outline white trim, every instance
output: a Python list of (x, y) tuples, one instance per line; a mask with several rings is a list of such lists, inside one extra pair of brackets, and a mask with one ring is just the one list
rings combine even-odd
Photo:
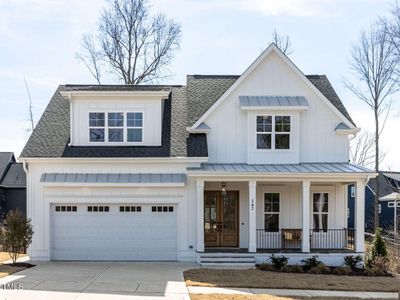
[(294, 73), (298, 75), (309, 88), (320, 97), (335, 114), (346, 124), (351, 128), (356, 128), (334, 105), (314, 86), (298, 68), (286, 55), (282, 53), (276, 45), (273, 42), (244, 72), (222, 96), (201, 116), (191, 128), (195, 128), (207, 119), (221, 104), (241, 83), (261, 62), (261, 61), (273, 51), (278, 54)]
[(200, 157), (136, 157), (78, 157), (20, 157), (17, 159), (25, 164), (28, 162), (38, 162), (61, 163), (68, 162), (91, 163), (96, 163), (94, 164), (103, 163), (127, 163), (131, 162), (150, 163), (203, 163), (208, 162), (208, 158)]
[[(254, 120), (253, 118), (253, 122), (255, 122), (255, 143), (252, 150), (256, 152), (285, 152), (285, 153), (293, 151), (292, 144), (292, 135), (293, 137), (292, 129), (293, 123), (292, 125), (293, 115), (291, 114), (284, 114), (268, 113), (270, 114), (264, 113), (260, 113), (256, 115)], [(257, 131), (257, 117), (271, 117), (271, 132), (266, 131), (260, 132)], [(290, 132), (282, 132), (276, 131), (276, 117), (289, 117), (289, 122)], [(266, 135), (271, 134), (271, 148), (257, 148), (257, 137), (262, 134)], [(289, 149), (282, 148), (284, 149), (276, 149), (276, 134), (281, 135), (289, 135)]]
[(349, 129), (339, 129), (335, 130), (336, 134), (342, 135), (357, 134), (359, 131), (360, 133), (361, 128), (351, 128)]
[(206, 134), (210, 132), (212, 130), (210, 129), (206, 129), (186, 127), (186, 130), (190, 133), (206, 133)]
[(293, 181), (301, 181), (300, 176), (303, 178), (328, 179), (355, 179), (359, 178), (366, 179), (377, 175), (374, 173), (291, 173), (257, 172), (212, 172), (188, 170), (186, 175), (193, 177), (209, 177), (211, 178), (216, 177), (235, 178), (239, 177), (248, 178), (261, 178), (256, 181), (270, 181), (275, 178), (293, 178)]
[(61, 91), (60, 94), (64, 97), (71, 101), (76, 99), (73, 97), (94, 97), (95, 100), (98, 100), (99, 97), (111, 97), (109, 96), (116, 97), (120, 96), (131, 97), (145, 97), (159, 97), (163, 99), (168, 98), (171, 91), (169, 90), (167, 91)]

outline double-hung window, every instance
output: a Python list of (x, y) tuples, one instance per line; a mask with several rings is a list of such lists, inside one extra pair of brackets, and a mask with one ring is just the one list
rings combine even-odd
[(105, 113), (101, 113), (93, 112), (94, 113), (89, 113), (89, 132), (90, 142), (104, 142), (105, 140)]
[(135, 112), (131, 113), (127, 113), (127, 141), (130, 142), (141, 142), (143, 137), (143, 114), (140, 112)]
[(290, 149), (291, 116), (273, 116), (269, 115), (267, 116), (256, 116), (256, 136), (257, 134), (256, 145), (257, 149)]
[(280, 193), (265, 193), (264, 196), (264, 228), (266, 232), (278, 232), (279, 230), (279, 225), (280, 203)]
[(123, 142), (124, 140), (124, 113), (120, 112), (109, 112), (108, 115), (108, 141), (111, 142)]
[(328, 223), (329, 201), (329, 194), (327, 193), (313, 193), (313, 228), (316, 232), (321, 230), (325, 232), (327, 231), (328, 227)]

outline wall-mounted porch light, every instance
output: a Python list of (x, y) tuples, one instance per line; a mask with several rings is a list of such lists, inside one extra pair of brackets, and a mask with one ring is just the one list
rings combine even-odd
[(226, 196), (227, 192), (226, 188), (226, 184), (227, 183), (223, 182), (221, 184), (221, 192), (222, 196)]

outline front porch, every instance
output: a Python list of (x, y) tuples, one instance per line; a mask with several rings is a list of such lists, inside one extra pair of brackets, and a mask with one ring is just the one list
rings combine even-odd
[[(345, 178), (307, 179), (301, 180), (294, 178), (280, 179), (232, 180), (228, 178), (203, 178), (196, 179), (197, 195), (197, 253), (228, 253), (233, 254), (250, 253), (257, 257), (265, 257), (273, 253), (285, 253), (300, 257), (318, 254), (323, 255), (331, 254), (342, 257), (347, 253), (364, 253), (364, 181)], [(347, 209), (347, 188), (348, 184), (356, 184), (356, 207), (355, 228), (348, 228)]]

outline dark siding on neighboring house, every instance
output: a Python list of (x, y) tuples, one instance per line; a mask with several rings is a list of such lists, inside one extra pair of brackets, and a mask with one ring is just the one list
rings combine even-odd
[[(375, 196), (372, 190), (376, 184), (376, 179), (371, 179), (365, 189), (365, 230), (372, 233), (374, 226), (374, 200)], [(388, 202), (379, 202), (380, 208), (380, 212), (379, 217), (380, 227), (386, 230), (392, 229), (393, 227), (394, 210), (392, 207), (388, 207)], [(348, 209), (349, 207), (348, 224), (349, 228), (354, 228), (354, 216), (355, 218), (354, 204), (355, 198), (351, 196), (351, 187), (354, 185), (350, 185), (348, 189)], [(390, 186), (387, 182), (383, 175), (380, 174), (379, 177), (380, 191), (381, 197), (389, 194), (393, 192), (392, 188)], [(400, 213), (400, 209), (398, 209), (398, 216)]]
[(23, 165), (20, 163), (16, 163), (15, 160), (8, 162), (3, 178), (3, 179), (0, 183), (0, 218), (4, 217), (10, 210), (14, 210), (19, 209), (26, 216), (26, 175), (23, 169)]

